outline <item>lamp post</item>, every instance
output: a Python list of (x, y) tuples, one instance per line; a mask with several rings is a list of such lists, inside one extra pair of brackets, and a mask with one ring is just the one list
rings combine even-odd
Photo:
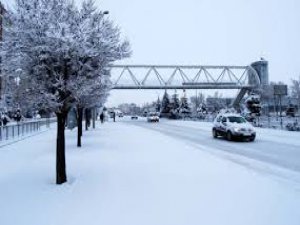
[(21, 68), (20, 70), (19, 68), (16, 72), (18, 73), (17, 77), (14, 78), (14, 81), (17, 87), (16, 88), (17, 94), (16, 92), (17, 96), (16, 95), (17, 100), (16, 98), (17, 102), (16, 102), (17, 104), (17, 109), (18, 109), (20, 108), (19, 103), (19, 90), (20, 82), (21, 78), (20, 80), (20, 75), (22, 72)]
[[(91, 109), (92, 117), (92, 125), (94, 130), (96, 126), (96, 121), (97, 117), (96, 119), (97, 116), (96, 107), (94, 107)], [(109, 12), (110, 11), (106, 10), (102, 12), (103, 16), (110, 14), (109, 13)]]

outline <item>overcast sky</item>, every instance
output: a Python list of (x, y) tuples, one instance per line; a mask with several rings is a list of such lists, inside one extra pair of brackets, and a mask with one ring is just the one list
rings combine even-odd
[[(133, 56), (122, 63), (139, 64), (179, 64), (246, 65), (263, 57), (269, 61), (270, 81), (283, 81), (289, 83), (291, 79), (300, 76), (300, 0), (185, 0), (151, 0), (146, 1), (138, 0), (95, 0), (101, 10), (109, 10), (109, 17), (121, 27), (123, 35), (128, 38), (131, 43)], [(134, 101), (141, 103), (151, 100), (154, 96), (161, 95), (159, 91), (147, 91), (147, 94), (134, 97), (134, 91), (128, 92), (113, 91), (110, 101), (110, 105), (124, 101)], [(3, 3), (8, 3), (13, 0), (2, 0)]]

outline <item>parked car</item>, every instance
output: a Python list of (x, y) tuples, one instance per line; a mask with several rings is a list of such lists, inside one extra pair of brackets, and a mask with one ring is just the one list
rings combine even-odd
[(136, 115), (132, 115), (131, 118), (131, 120), (137, 120), (138, 118), (138, 116)]
[(159, 122), (159, 114), (155, 112), (152, 112), (148, 113), (147, 117), (147, 121), (150, 122)]
[(250, 141), (254, 141), (256, 137), (256, 132), (254, 128), (245, 118), (238, 114), (234, 114), (231, 113), (227, 114), (219, 114), (215, 119), (213, 124), (212, 133), (214, 138), (217, 138), (218, 136), (222, 136), (226, 138), (227, 140), (231, 141), (235, 139), (247, 139)]

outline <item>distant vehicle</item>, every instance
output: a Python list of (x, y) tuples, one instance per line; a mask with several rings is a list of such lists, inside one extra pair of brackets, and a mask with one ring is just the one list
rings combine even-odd
[(123, 112), (118, 109), (115, 109), (111, 108), (113, 109), (108, 109), (108, 113), (110, 118), (113, 118), (114, 116), (117, 117), (118, 116), (119, 117), (123, 117), (124, 116)]
[(147, 117), (148, 113), (149, 112), (145, 111), (143, 113), (143, 117)]
[(286, 110), (286, 116), (295, 117), (296, 110), (295, 106), (294, 106), (290, 104)]
[(229, 113), (225, 114), (219, 114), (215, 119), (213, 124), (212, 133), (214, 138), (217, 138), (218, 136), (222, 136), (226, 138), (227, 140), (231, 141), (235, 139), (247, 139), (250, 141), (254, 141), (256, 137), (256, 132), (253, 126), (243, 117), (238, 114), (232, 113)]
[(137, 120), (138, 118), (138, 116), (136, 115), (132, 115), (131, 118), (131, 120)]
[(159, 114), (156, 112), (152, 112), (148, 113), (147, 117), (147, 121), (150, 122), (159, 122)]

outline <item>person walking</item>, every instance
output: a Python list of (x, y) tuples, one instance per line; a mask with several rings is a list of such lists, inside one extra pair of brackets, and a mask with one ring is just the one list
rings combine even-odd
[(102, 112), (101, 111), (100, 118), (101, 123), (104, 123), (104, 113)]
[(2, 120), (3, 126), (7, 126), (6, 125), (9, 121), (6, 114), (4, 114)]
[(114, 111), (113, 113), (113, 122), (115, 122), (116, 117), (116, 113)]
[(21, 121), (22, 117), (22, 116), (19, 110), (18, 109), (14, 117), (15, 121), (18, 123)]

